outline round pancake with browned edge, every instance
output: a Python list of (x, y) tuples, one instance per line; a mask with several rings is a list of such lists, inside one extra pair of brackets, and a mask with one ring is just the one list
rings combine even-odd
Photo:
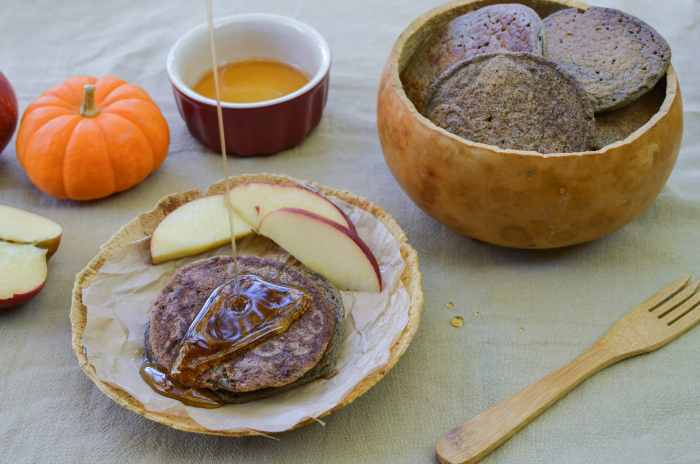
[[(317, 285), (330, 305), (333, 312), (334, 324), (333, 334), (322, 357), (317, 364), (298, 379), (284, 386), (267, 388), (249, 392), (232, 392), (224, 390), (209, 390), (222, 402), (232, 404), (239, 404), (262, 399), (279, 394), (309, 383), (318, 379), (329, 378), (333, 377), (337, 372), (335, 365), (342, 345), (344, 330), (344, 319), (345, 313), (340, 292), (325, 277), (301, 265), (295, 269), (307, 276)], [(145, 333), (145, 347), (148, 359), (157, 363), (157, 359), (152, 352), (149, 338), (150, 324)]]
[[(212, 367), (197, 379), (195, 386), (233, 392), (246, 392), (287, 385), (297, 380), (314, 367), (322, 357), (334, 332), (334, 317), (330, 305), (312, 279), (293, 268), (281, 263), (252, 256), (238, 256), (240, 275), (253, 274), (270, 281), (302, 289), (310, 295), (311, 303), (308, 309), (281, 334), (268, 338), (232, 359)], [(149, 338), (154, 360), (169, 370), (176, 355), (178, 345), (213, 290), (234, 277), (233, 257), (217, 256), (195, 262), (178, 270), (170, 282), (164, 286), (152, 307)]]
[(528, 7), (520, 4), (497, 4), (484, 7), (454, 19), (443, 29), (437, 37), (423, 45), (413, 56), (401, 75), (404, 90), (419, 112), (423, 110), (429, 86), (444, 72), (457, 62), (480, 54), (502, 52), (521, 52), (532, 53), (542, 56), (546, 55), (546, 41), (543, 23), (535, 11)]
[(572, 76), (562, 71), (555, 62), (527, 53), (501, 53), (480, 55), (456, 64), (441, 76), (431, 87), (424, 115), (436, 125), (464, 139), (507, 149), (534, 151), (542, 153), (561, 153), (587, 151), (593, 142), (594, 130), (594, 115), (589, 99), (582, 87)]
[(595, 112), (609, 111), (626, 105), (651, 90), (665, 73), (671, 58), (671, 51), (667, 42), (656, 30), (637, 18), (621, 11), (609, 8), (592, 7), (583, 12), (573, 9), (562, 10), (543, 19), (548, 39), (548, 58), (558, 62), (580, 82), (591, 97)]

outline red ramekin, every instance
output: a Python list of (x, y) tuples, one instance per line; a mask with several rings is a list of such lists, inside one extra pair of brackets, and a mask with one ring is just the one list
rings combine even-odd
[[(276, 99), (253, 103), (234, 103), (222, 102), (225, 138), (227, 153), (244, 156), (272, 154), (298, 144), (319, 124), (327, 98), (331, 57), (330, 50), (324, 38), (315, 30), (302, 22), (282, 16), (267, 14), (247, 14), (226, 17), (214, 21), (214, 29), (218, 61), (223, 62), (251, 57), (273, 58), (299, 65), (313, 77), (306, 85), (292, 93)], [(190, 87), (201, 75), (212, 68), (207, 23), (190, 31), (178, 40), (169, 53), (167, 64), (167, 72), (173, 87), (176, 102), (191, 134), (216, 152), (221, 150), (216, 107), (216, 101), (196, 93)]]

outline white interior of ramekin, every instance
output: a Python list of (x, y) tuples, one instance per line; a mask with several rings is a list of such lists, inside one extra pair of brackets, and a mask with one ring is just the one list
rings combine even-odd
[[(318, 84), (328, 72), (331, 60), (330, 50), (324, 38), (314, 29), (300, 21), (282, 16), (269, 14), (248, 14), (225, 17), (214, 21), (214, 31), (217, 59), (219, 63), (251, 57), (271, 58), (299, 65), (312, 77), (308, 83), (296, 91), (276, 99), (252, 103), (234, 103), (222, 102), (222, 106), (228, 108), (252, 108), (268, 106), (292, 99), (304, 93)], [(209, 40), (208, 25), (205, 23), (193, 29), (180, 38), (171, 49), (167, 61), (167, 70), (169, 77), (178, 90), (193, 99), (216, 106), (216, 101), (194, 92), (190, 87), (198, 77), (212, 68)]]

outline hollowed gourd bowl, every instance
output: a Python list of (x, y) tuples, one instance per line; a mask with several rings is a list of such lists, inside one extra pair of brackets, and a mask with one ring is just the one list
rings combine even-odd
[[(621, 228), (636, 218), (652, 203), (668, 179), (678, 156), (682, 136), (683, 116), (680, 90), (673, 67), (669, 66), (666, 75), (657, 85), (665, 86), (665, 97), (659, 109), (649, 121), (625, 139), (606, 146), (597, 151), (551, 154), (504, 149), (465, 140), (438, 127), (420, 114), (404, 92), (400, 75), (414, 53), (425, 41), (431, 40), (451, 19), (487, 5), (512, 2), (457, 0), (431, 10), (414, 21), (398, 38), (385, 64), (378, 92), (378, 130), (386, 162), (400, 186), (423, 211), (440, 222), (463, 235), (506, 247), (539, 249), (567, 246), (600, 238)], [(574, 7), (585, 11), (588, 5), (572, 0), (546, 1), (519, 1), (532, 8), (543, 18), (561, 9)]]

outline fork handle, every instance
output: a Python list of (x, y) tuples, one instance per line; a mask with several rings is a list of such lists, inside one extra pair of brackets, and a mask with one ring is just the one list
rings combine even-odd
[(469, 420), (442, 437), (436, 444), (436, 450), (439, 461), (444, 464), (468, 464), (477, 462), (507, 440), (567, 393), (586, 379), (600, 370), (627, 356), (614, 356), (602, 345), (598, 343), (568, 364)]

